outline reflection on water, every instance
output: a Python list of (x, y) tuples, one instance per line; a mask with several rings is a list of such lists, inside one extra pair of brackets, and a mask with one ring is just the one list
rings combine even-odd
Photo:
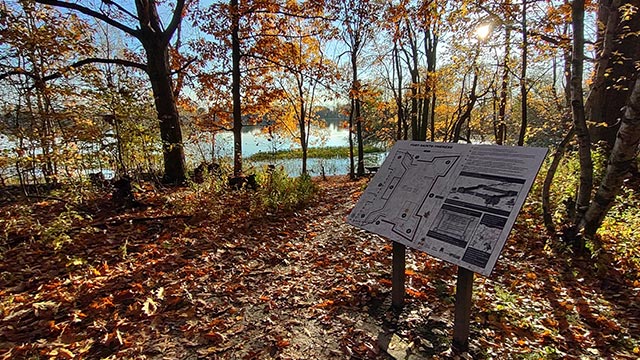
[[(242, 138), (242, 152), (245, 159), (257, 153), (262, 152), (272, 153), (280, 150), (299, 149), (299, 143), (290, 137), (279, 134), (269, 134), (264, 128), (256, 126), (248, 126), (243, 129)], [(309, 147), (339, 147), (348, 146), (348, 129), (342, 128), (333, 122), (324, 128), (312, 128), (309, 139)], [(324, 159), (308, 158), (307, 163), (308, 171), (311, 176), (332, 175), (343, 175), (349, 173), (349, 158)], [(246, 161), (245, 166), (246, 172), (250, 173), (269, 164), (274, 164), (278, 166), (283, 166), (287, 173), (293, 176), (299, 175), (301, 171), (301, 159), (282, 159), (280, 160), (252, 162)], [(233, 135), (230, 131), (216, 135), (214, 153), (216, 158), (225, 157), (231, 157), (233, 153)], [(186, 156), (195, 164), (203, 160), (203, 155), (208, 162), (211, 158), (212, 150), (211, 144), (202, 144), (198, 147), (195, 143), (185, 145)], [(365, 154), (365, 166), (379, 166), (387, 154)]]
[[(299, 143), (290, 136), (275, 133), (269, 134), (263, 127), (253, 126), (247, 126), (243, 129), (242, 138), (243, 155), (245, 159), (259, 152), (273, 152), (281, 150), (300, 149)], [(231, 132), (226, 132), (215, 135), (215, 148), (205, 140), (198, 142), (185, 142), (185, 152), (187, 163), (191, 166), (195, 166), (204, 160), (210, 161), (214, 154), (215, 158), (226, 157), (231, 157), (233, 153), (233, 136)], [(311, 128), (309, 140), (309, 147), (333, 147), (348, 146), (348, 130), (339, 126), (335, 123), (329, 123), (325, 128)], [(323, 159), (309, 158), (306, 166), (311, 176), (332, 175), (341, 175), (349, 173), (349, 159), (345, 158)], [(301, 171), (301, 159), (288, 159), (282, 160), (253, 162), (245, 161), (246, 172), (251, 172), (260, 169), (268, 164), (273, 164), (283, 167), (290, 175), (295, 176), (299, 175)], [(11, 140), (3, 134), (0, 134), (0, 154), (8, 155), (9, 151), (17, 146), (15, 142)], [(365, 154), (365, 166), (377, 166), (382, 163), (386, 154)], [(87, 154), (95, 151), (95, 144), (79, 142), (77, 146)], [(13, 176), (13, 169), (0, 169), (5, 176)], [(85, 172), (100, 171), (95, 169), (85, 169)]]
[[(344, 175), (349, 173), (349, 158), (320, 159), (316, 158), (309, 158), (307, 161), (307, 167), (309, 175), (314, 176), (319, 176), (324, 175), (328, 176), (337, 175)], [(252, 162), (245, 164), (248, 172), (255, 169), (260, 169), (265, 167), (269, 164), (274, 164), (277, 166), (283, 166), (286, 172), (292, 176), (298, 176), (301, 172), (301, 159), (287, 159), (285, 160), (277, 160), (273, 162), (266, 161)], [(387, 154), (385, 153), (378, 153), (376, 154), (365, 154), (365, 166), (379, 166), (384, 160)]]
[[(244, 126), (242, 133), (242, 149), (243, 157), (246, 158), (259, 152), (273, 152), (281, 150), (300, 149), (299, 142), (291, 136), (275, 133), (268, 133), (264, 127), (258, 126)], [(309, 147), (327, 147), (348, 146), (348, 130), (340, 127), (334, 123), (330, 123), (327, 127), (321, 128), (313, 127), (310, 132), (309, 141)], [(213, 151), (216, 157), (232, 156), (233, 152), (233, 136), (232, 132), (216, 133), (215, 140), (215, 148)], [(201, 144), (200, 149), (193, 143), (185, 145), (187, 157), (195, 160), (199, 159), (202, 160), (202, 151), (209, 160), (212, 152), (211, 144)]]

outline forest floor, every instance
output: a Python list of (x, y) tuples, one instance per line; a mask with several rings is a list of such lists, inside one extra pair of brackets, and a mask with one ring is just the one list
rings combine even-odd
[(311, 205), (294, 212), (273, 214), (255, 209), (251, 192), (210, 195), (194, 188), (148, 189), (136, 195), (143, 206), (128, 210), (114, 209), (107, 194), (81, 206), (51, 198), (39, 199), (32, 203), (6, 203), (0, 207), (0, 247), (0, 359), (328, 359), (533, 358), (638, 358), (640, 354), (640, 270), (616, 260), (606, 267), (594, 267), (594, 259), (573, 257), (568, 248), (547, 237), (534, 210), (526, 205), (491, 276), (475, 278), (469, 352), (458, 356), (451, 353), (456, 268), (423, 253), (407, 250), (407, 292), (405, 309), (396, 313), (391, 308), (391, 242), (346, 224), (345, 219), (367, 182), (352, 182), (343, 176), (317, 182), (322, 193)]

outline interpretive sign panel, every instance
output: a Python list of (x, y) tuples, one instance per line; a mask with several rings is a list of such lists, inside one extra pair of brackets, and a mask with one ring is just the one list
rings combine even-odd
[(399, 141), (395, 145), (348, 217), (348, 223), (378, 234), (480, 274), (488, 276), (492, 270), (547, 152), (546, 148), (420, 142), (416, 141)]

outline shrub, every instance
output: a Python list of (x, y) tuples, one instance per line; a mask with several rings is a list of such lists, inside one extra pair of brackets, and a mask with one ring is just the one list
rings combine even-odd
[(272, 169), (258, 173), (258, 182), (260, 185), (258, 192), (258, 197), (261, 205), (268, 210), (275, 211), (281, 210), (288, 211), (301, 207), (309, 203), (313, 198), (317, 191), (317, 187), (307, 173), (297, 178), (290, 178), (283, 167), (280, 166)]

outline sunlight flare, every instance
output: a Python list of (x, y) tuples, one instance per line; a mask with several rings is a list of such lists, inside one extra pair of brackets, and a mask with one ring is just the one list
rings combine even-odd
[(486, 40), (489, 36), (492, 30), (492, 28), (491, 24), (483, 24), (481, 25), (480, 25), (476, 28), (475, 33), (476, 37), (481, 40)]

